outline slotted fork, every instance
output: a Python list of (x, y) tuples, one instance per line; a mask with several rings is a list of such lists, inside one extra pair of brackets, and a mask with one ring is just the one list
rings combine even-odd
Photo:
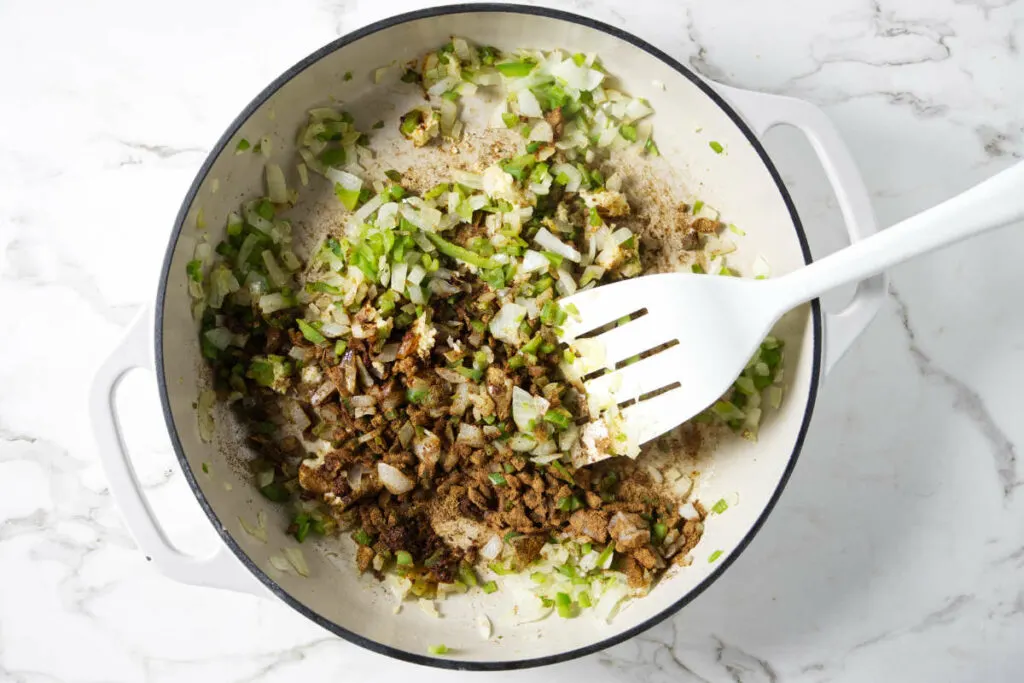
[(627, 428), (642, 444), (692, 418), (725, 394), (779, 318), (786, 312), (842, 284), (859, 281), (913, 257), (1024, 218), (1024, 161), (955, 197), (805, 267), (775, 279), (758, 280), (680, 273), (644, 276), (594, 288), (563, 299), (563, 307), (573, 303), (580, 313), (564, 323), (562, 340), (569, 342), (646, 308), (647, 313), (592, 338), (603, 346), (607, 368), (612, 369), (620, 362), (659, 348), (657, 352), (622, 368), (586, 380), (587, 393), (602, 394), (612, 389), (618, 406), (636, 400), (622, 410)]

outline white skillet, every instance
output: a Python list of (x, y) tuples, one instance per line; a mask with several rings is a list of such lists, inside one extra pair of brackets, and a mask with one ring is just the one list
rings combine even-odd
[[(92, 419), (112, 491), (139, 546), (165, 574), (179, 581), (256, 593), (281, 600), (330, 631), (377, 652), (409, 661), (450, 668), (507, 669), (564, 661), (617, 643), (673, 614), (712, 583), (750, 541), (777, 500), (799, 454), (821, 379), (876, 313), (885, 289), (884, 277), (863, 282), (850, 306), (838, 316), (822, 316), (817, 303), (800, 307), (781, 321), (775, 331), (786, 343), (786, 397), (780, 409), (764, 421), (758, 443), (727, 439), (702, 466), (697, 495), (710, 502), (722, 497), (737, 501), (726, 514), (710, 519), (692, 567), (672, 571), (647, 598), (635, 602), (610, 624), (583, 618), (516, 625), (509, 596), (502, 592), (442, 602), (440, 621), (411, 606), (393, 615), (394, 600), (381, 585), (352, 571), (350, 540), (341, 541), (341, 558), (306, 549), (310, 578), (270, 571), (269, 558), (295, 541), (285, 534), (283, 512), (257, 494), (237, 455), (242, 448), (227, 414), (217, 414), (218, 433), (213, 445), (200, 440), (193, 405), (207, 380), (190, 311), (185, 265), (193, 256), (200, 208), (213, 244), (223, 238), (226, 215), (262, 187), (263, 158), (234, 154), (238, 138), (273, 140), (273, 160), (289, 169), (294, 166), (294, 134), (310, 107), (337, 99), (364, 125), (408, 110), (416, 98), (409, 88), (372, 82), (374, 68), (413, 58), (446, 42), (452, 34), (510, 50), (525, 46), (597, 53), (632, 94), (648, 98), (656, 111), (654, 125), (662, 154), (672, 161), (681, 201), (698, 196), (747, 231), (730, 263), (745, 273), (757, 255), (764, 255), (778, 275), (798, 269), (811, 261), (803, 229), (787, 192), (758, 138), (779, 122), (799, 127), (811, 139), (837, 195), (851, 240), (863, 239), (877, 230), (867, 194), (846, 149), (823, 113), (804, 102), (711, 85), (665, 54), (621, 30), (583, 17), (536, 7), (497, 5), (465, 5), (432, 9), (400, 16), (363, 28), (315, 52), (270, 84), (237, 118), (214, 147), (187, 194), (172, 231), (153, 311), (140, 318), (98, 373), (92, 395)], [(186, 478), (224, 544), (212, 557), (182, 555), (170, 543), (142, 493), (121, 440), (110, 397), (119, 379), (134, 366), (154, 369), (170, 436)], [(253, 523), (260, 510), (268, 517), (269, 543), (261, 544), (240, 529), (239, 516)], [(482, 640), (475, 620), (483, 612), (494, 622), (494, 637)], [(440, 641), (453, 649), (445, 658), (428, 656), (427, 647)], [(721, 156), (708, 147), (711, 139), (726, 146)], [(723, 552), (713, 564), (706, 560), (717, 549)]]

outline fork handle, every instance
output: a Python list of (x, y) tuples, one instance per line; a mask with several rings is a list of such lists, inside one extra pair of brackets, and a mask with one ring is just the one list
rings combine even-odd
[(904, 220), (866, 239), (862, 240), (794, 272), (772, 280), (787, 310), (819, 296), (834, 287), (863, 279), (916, 256), (1024, 218), (1024, 162), (1020, 162), (941, 204)]

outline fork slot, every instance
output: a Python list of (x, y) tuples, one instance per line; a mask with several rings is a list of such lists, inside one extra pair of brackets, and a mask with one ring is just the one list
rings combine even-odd
[(644, 306), (644, 300), (630, 295), (636, 287), (625, 287), (631, 280), (606, 285), (575, 294), (562, 301), (563, 306), (573, 304), (579, 311), (579, 317), (571, 315), (562, 326), (565, 338), (577, 338), (584, 335), (593, 336), (603, 329), (611, 329), (616, 321), (625, 316), (635, 317), (647, 310)]
[(604, 347), (607, 366), (618, 368), (620, 363), (639, 355), (652, 355), (667, 344), (678, 343), (676, 336), (679, 332), (663, 318), (655, 315), (647, 315), (620, 327), (615, 328), (596, 338)]
[(611, 391), (619, 403), (633, 399), (683, 379), (674, 374), (681, 365), (683, 349), (677, 344), (637, 362), (595, 378), (585, 383), (588, 393), (603, 395)]
[[(624, 368), (631, 364), (650, 357), (679, 344), (678, 339), (672, 339), (668, 341), (660, 344), (640, 353), (634, 354), (616, 362), (612, 368), (607, 367), (601, 368), (585, 375), (583, 379), (585, 382), (611, 372)], [(647, 346), (648, 342), (642, 345)]]
[(680, 387), (681, 387), (681, 383), (677, 381), (658, 389), (644, 394), (636, 398), (632, 398), (618, 404), (617, 403), (617, 408), (621, 410), (641, 402), (649, 400)]
[(638, 403), (650, 400), (670, 391), (682, 386), (680, 382), (677, 381), (653, 391), (644, 394), (637, 398), (636, 401)]
[(627, 366), (632, 362), (636, 362), (650, 357), (675, 346), (680, 343), (678, 339), (672, 339), (648, 350), (634, 356), (618, 362), (615, 369), (620, 369)]
[(597, 336), (606, 334), (609, 332), (625, 326), (631, 322), (647, 316), (649, 311), (645, 308), (642, 308), (629, 314), (621, 316), (609, 322), (581, 334), (575, 336), (579, 339), (592, 338)]
[(699, 410), (701, 406), (688, 404), (685, 392), (680, 384), (672, 388), (667, 388), (656, 395), (639, 402), (635, 402), (621, 410), (628, 429), (637, 437), (639, 443), (643, 444), (678, 426), (681, 422)]

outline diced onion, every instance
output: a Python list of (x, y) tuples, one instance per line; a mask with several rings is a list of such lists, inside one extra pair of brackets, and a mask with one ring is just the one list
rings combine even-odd
[(520, 434), (515, 435), (508, 440), (508, 445), (513, 451), (520, 452), (528, 452), (533, 450), (536, 446), (536, 439), (528, 434)]
[(264, 524), (259, 523), (265, 519), (258, 516), (258, 525), (254, 527), (248, 524), (243, 516), (239, 516), (238, 519), (243, 531), (255, 539), (263, 543), (268, 543), (268, 535)]
[[(194, 258), (199, 260), (206, 264), (212, 255), (212, 248), (209, 242), (203, 241), (196, 244), (194, 252)], [(229, 224), (232, 220), (232, 217), (237, 218), (240, 220), (234, 212), (229, 219)]]
[(434, 601), (426, 598), (419, 598), (418, 604), (421, 610), (428, 615), (438, 619), (441, 616), (437, 609), (436, 605)]
[(357, 492), (361, 489), (364, 470), (363, 464), (355, 463), (346, 473), (346, 479), (349, 486), (353, 491)]
[(515, 303), (524, 307), (526, 311), (528, 319), (533, 320), (539, 316), (540, 312), (540, 307), (536, 299), (518, 297)]
[(485, 193), (490, 197), (503, 198), (514, 198), (515, 194), (515, 187), (514, 178), (497, 165), (493, 165), (485, 169), (482, 179), (483, 188)]
[(440, 456), (441, 442), (439, 437), (428, 430), (423, 430), (422, 436), (416, 437), (413, 444), (413, 451), (419, 460), (426, 463), (436, 463)]
[(483, 180), (481, 174), (458, 170), (453, 171), (453, 178), (455, 182), (475, 190), (483, 190)]
[(577, 66), (572, 58), (568, 58), (551, 68), (551, 74), (565, 81), (568, 86), (583, 91), (591, 91), (598, 87), (604, 79), (604, 73), (584, 66)]
[(485, 444), (481, 427), (463, 422), (459, 424), (459, 429), (456, 442), (465, 444), (469, 446), (478, 447), (483, 447)]
[(569, 452), (575, 444), (578, 438), (579, 430), (575, 424), (570, 422), (567, 428), (559, 433), (558, 438), (558, 446), (561, 451), (565, 452)]
[(551, 184), (554, 179), (549, 174), (545, 174), (543, 181), (539, 183), (531, 183), (528, 189), (536, 195), (545, 195), (549, 193)]
[(564, 243), (556, 237), (547, 229), (542, 227), (534, 237), (534, 241), (542, 247), (576, 263), (581, 261), (581, 254), (574, 248)]
[(418, 305), (424, 304), (426, 302), (426, 298), (421, 287), (409, 285), (406, 292), (411, 302)]
[(492, 560), (497, 558), (502, 552), (503, 544), (501, 537), (497, 535), (493, 535), (483, 547), (479, 551), (480, 556), (487, 560)]
[[(581, 283), (585, 281), (589, 283), (594, 282), (601, 279), (605, 272), (605, 268), (597, 265), (589, 265), (585, 268), (580, 280)], [(590, 243), (594, 243), (593, 239)]]
[(361, 190), (363, 182), (361, 178), (345, 171), (331, 167), (326, 169), (325, 175), (333, 182), (336, 183), (346, 190), (357, 192)]
[(544, 255), (537, 251), (533, 250), (527, 250), (524, 255), (521, 267), (521, 272), (530, 273), (545, 270), (550, 266), (550, 261)]
[(284, 556), (299, 575), (305, 577), (310, 575), (309, 569), (301, 549), (292, 547), (288, 547), (283, 549)]
[(474, 78), (476, 85), (485, 86), (499, 85), (501, 82), (501, 74), (495, 70), (491, 69), (482, 69), (476, 73)]
[(517, 100), (520, 112), (523, 116), (539, 118), (543, 116), (543, 112), (537, 98), (527, 87), (518, 92)]
[(602, 130), (598, 138), (597, 146), (602, 148), (610, 145), (618, 138), (620, 138), (618, 126), (613, 126)]
[(407, 447), (415, 435), (415, 428), (410, 421), (406, 421), (398, 431), (398, 437), (403, 447)]
[(404, 218), (420, 229), (431, 232), (436, 232), (442, 216), (440, 211), (434, 208), (428, 206), (418, 210), (407, 204), (400, 205), (399, 211)]
[(631, 122), (645, 117), (653, 113), (653, 109), (639, 98), (633, 98), (626, 107), (623, 118), (625, 122)]
[(407, 275), (407, 280), (414, 285), (419, 286), (426, 274), (425, 268), (421, 265), (417, 264), (410, 269)]
[(398, 469), (384, 462), (379, 462), (377, 466), (378, 476), (381, 482), (388, 491), (395, 495), (400, 495), (410, 491), (415, 487), (415, 482)]
[(428, 286), (431, 291), (443, 297), (451, 296), (459, 293), (462, 291), (458, 286), (451, 284), (441, 277), (436, 277), (428, 282)]
[[(322, 381), (322, 374), (318, 366), (314, 365), (308, 365), (301, 368), (300, 376), (302, 383), (312, 384), (316, 384)], [(302, 426), (299, 426), (300, 431), (305, 428), (306, 424)], [(293, 416), (294, 412), (289, 412), (289, 417)]]
[(321, 175), (324, 175), (327, 169), (313, 154), (309, 148), (300, 148), (299, 153), (306, 167)]
[(752, 267), (752, 273), (755, 277), (766, 278), (771, 275), (771, 268), (764, 256), (759, 253), (755, 258)]
[(282, 287), (288, 283), (289, 277), (281, 268), (277, 262), (273, 254), (269, 249), (262, 252), (262, 258), (266, 267), (268, 276), (271, 282), (277, 287)]
[(396, 264), (392, 268), (391, 273), (390, 288), (395, 291), (400, 292), (404, 292), (408, 271), (408, 266), (405, 262)]
[(448, 76), (434, 83), (428, 90), (428, 94), (434, 96), (439, 96), (459, 85), (460, 79), (453, 76)]
[(440, 105), (440, 128), (442, 135), (450, 136), (457, 116), (457, 107), (456, 103), (448, 99), (442, 99)]
[(355, 211), (353, 216), (356, 221), (363, 222), (383, 205), (383, 197), (378, 194), (373, 197)]
[(573, 348), (579, 355), (573, 365), (584, 375), (606, 367), (607, 363), (607, 350), (605, 344), (598, 338), (584, 338), (575, 340), (572, 345)]
[(315, 406), (322, 404), (328, 397), (336, 391), (336, 386), (330, 381), (325, 381), (311, 394), (310, 403)]
[(633, 233), (630, 229), (623, 227), (615, 230), (611, 235), (612, 240), (618, 245), (622, 244), (633, 237)]
[(533, 396), (518, 386), (514, 386), (512, 392), (512, 410), (513, 418), (520, 431), (528, 433), (533, 429), (547, 411), (550, 404), (546, 399), (540, 396)]
[(434, 369), (436, 374), (444, 380), (453, 384), (465, 384), (471, 381), (466, 377), (456, 371), (449, 368), (438, 367)]
[(734, 242), (727, 238), (721, 237), (717, 235), (708, 235), (704, 250), (713, 258), (726, 255), (735, 252), (737, 248)]
[(335, 322), (324, 322), (321, 326), (320, 331), (325, 337), (334, 338), (342, 337), (350, 331), (350, 327), (344, 324)]
[(288, 308), (291, 304), (282, 293), (272, 293), (263, 295), (259, 299), (259, 305), (262, 313), (268, 315), (283, 309)]
[(290, 271), (297, 271), (302, 266), (301, 262), (291, 249), (282, 249), (280, 254), (283, 265)]
[(564, 189), (568, 192), (575, 192), (579, 191), (582, 181), (582, 175), (577, 168), (569, 164), (556, 164), (552, 169), (553, 175), (557, 178), (560, 174), (564, 174), (569, 179)]
[(240, 285), (230, 269), (226, 266), (222, 264), (212, 270), (210, 277), (209, 304), (211, 308), (218, 309), (223, 305), (224, 298), (228, 295), (240, 289)]
[(394, 608), (395, 615), (400, 611), (402, 604), (412, 587), (412, 581), (405, 577), (399, 577), (393, 574), (387, 574), (390, 589), (397, 599), (397, 603)]
[(528, 141), (553, 142), (553, 130), (551, 125), (545, 120), (542, 119), (531, 129)]
[(358, 408), (365, 408), (374, 406), (376, 404), (376, 400), (372, 396), (366, 395), (358, 395), (356, 396), (352, 396), (350, 400), (353, 407)]
[(561, 295), (565, 296), (569, 296), (575, 293), (577, 289), (577, 285), (570, 274), (566, 271), (562, 269), (559, 269), (558, 274), (558, 279), (556, 283), (556, 287)]
[(503, 114), (508, 113), (508, 109), (505, 101), (503, 99), (493, 110), (487, 124), (487, 128), (498, 129), (506, 129), (507, 127), (503, 119)]
[(492, 335), (499, 340), (517, 347), (520, 343), (520, 334), (519, 327), (527, 312), (526, 307), (510, 302), (503, 305), (489, 323), (489, 329)]
[(461, 61), (468, 62), (472, 60), (473, 54), (470, 47), (465, 39), (456, 37), (452, 39), (452, 46), (455, 53)]
[(399, 207), (397, 203), (389, 202), (380, 206), (377, 213), (376, 222), (377, 227), (383, 230), (393, 230), (397, 225)]
[(554, 440), (549, 439), (544, 441), (543, 441), (531, 451), (532, 454), (541, 458), (548, 456), (557, 455), (557, 446)]
[(616, 192), (621, 191), (623, 179), (622, 174), (617, 171), (610, 176), (609, 176), (605, 183), (605, 189)]
[(483, 639), (489, 639), (492, 632), (492, 625), (488, 616), (484, 614), (481, 614), (477, 616), (476, 622), (478, 631)]
[(220, 350), (224, 350), (231, 345), (234, 335), (230, 330), (224, 327), (216, 327), (207, 331), (204, 336), (211, 344)]
[(521, 598), (517, 596), (514, 613), (512, 617), (514, 625), (521, 625), (541, 621), (545, 619), (553, 613), (554, 609), (553, 603), (548, 603), (552, 606), (545, 606), (540, 597), (531, 592), (520, 591)]
[[(696, 218), (709, 218), (717, 222), (720, 218), (720, 212), (716, 209), (707, 204), (702, 202), (699, 209), (693, 213)], [(699, 200), (695, 200), (690, 204), (696, 204)]]
[(288, 202), (288, 191), (283, 171), (279, 165), (272, 163), (268, 163), (265, 168), (265, 173), (269, 200), (276, 204), (283, 204)]
[(687, 521), (699, 520), (700, 516), (694, 505), (688, 502), (681, 505), (678, 510), (678, 513), (681, 518)]

